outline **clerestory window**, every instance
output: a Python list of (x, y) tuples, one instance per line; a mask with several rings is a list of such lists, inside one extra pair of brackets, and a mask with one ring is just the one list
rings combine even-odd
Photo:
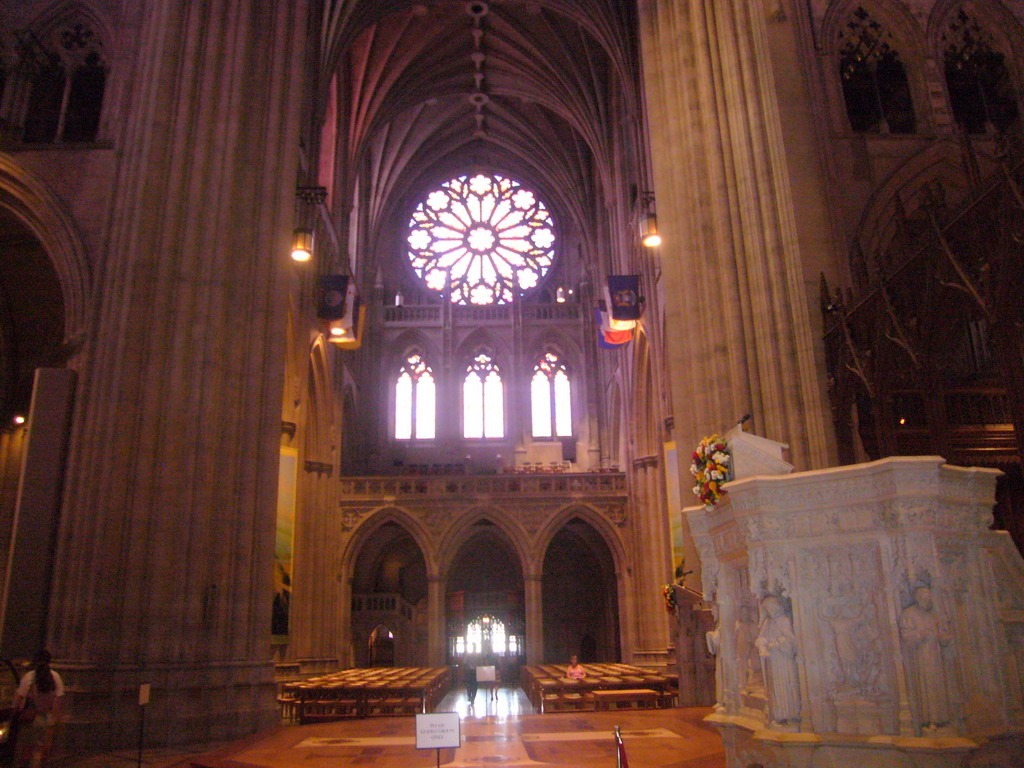
[(1012, 124), (1018, 115), (1017, 101), (1005, 63), (1005, 56), (995, 48), (990, 35), (983, 31), (978, 23), (962, 9), (956, 15), (943, 36), (945, 72), (951, 107), (956, 120), (968, 133), (981, 134), (993, 129), (1003, 132)]
[(19, 36), (22, 60), (29, 74), (29, 85), (22, 140), (27, 143), (69, 143), (94, 141), (98, 133), (107, 74), (99, 41), (91, 29), (83, 23), (69, 25), (53, 35), (51, 40), (43, 41), (30, 32)]
[(840, 34), (839, 65), (843, 94), (850, 126), (855, 132), (906, 134), (915, 132), (916, 123), (907, 71), (893, 43), (892, 36), (862, 8), (858, 6)]
[(400, 440), (417, 439), (431, 439), (435, 437), (436, 394), (433, 374), (420, 352), (414, 350), (406, 359), (399, 373), (395, 387), (395, 437)]
[(502, 438), (504, 433), (503, 384), (499, 370), (487, 352), (478, 352), (468, 366), (463, 386), (463, 434), (465, 438)]
[(532, 426), (533, 437), (567, 437), (572, 435), (571, 398), (570, 380), (566, 367), (555, 351), (547, 350), (536, 364), (531, 382)]

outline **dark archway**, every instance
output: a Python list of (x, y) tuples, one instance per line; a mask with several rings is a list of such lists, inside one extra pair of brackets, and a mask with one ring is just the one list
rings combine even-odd
[(599, 533), (589, 523), (574, 517), (552, 539), (544, 559), (542, 582), (542, 594), (544, 641), (544, 660), (548, 663), (565, 662), (570, 655), (579, 655), (581, 662), (616, 661), (620, 659), (616, 584), (614, 563), (610, 549)]
[[(357, 558), (353, 576), (352, 595), (352, 634), (356, 666), (427, 666), (427, 580), (425, 559), (422, 552), (411, 535), (397, 523), (389, 522), (380, 526), (364, 543)], [(378, 630), (385, 627), (383, 634)]]
[[(525, 626), (523, 574), (514, 551), (495, 525), (482, 519), (474, 525), (471, 533), (454, 558), (448, 574), (446, 597), (447, 615), (447, 652), (449, 663), (461, 665), (486, 663), (498, 666), (504, 679), (514, 679), (525, 654)], [(490, 621), (503, 627), (500, 645), (492, 644), (490, 637), (482, 638), (478, 646), (469, 648), (467, 631), (473, 623), (481, 623), (486, 626)]]

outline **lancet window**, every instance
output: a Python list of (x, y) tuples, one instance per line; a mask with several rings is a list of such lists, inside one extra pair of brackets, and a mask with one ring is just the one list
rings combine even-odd
[(468, 366), (463, 386), (463, 434), (465, 438), (502, 438), (504, 434), (503, 384), (499, 370), (488, 352), (482, 351), (476, 354)]
[(532, 430), (533, 437), (567, 437), (572, 435), (571, 396), (570, 380), (566, 367), (556, 352), (547, 349), (536, 364), (531, 382)]
[(427, 365), (421, 352), (413, 351), (406, 358), (399, 373), (395, 387), (395, 437), (400, 440), (415, 439), (433, 439), (435, 434), (436, 399), (435, 382), (431, 368)]
[(27, 143), (86, 142), (95, 140), (99, 127), (107, 73), (99, 40), (90, 27), (83, 23), (73, 23), (62, 28), (45, 41), (30, 32), (19, 36), (21, 60), (29, 74), (28, 95), (22, 139)]
[(916, 123), (907, 72), (894, 46), (891, 34), (862, 7), (857, 7), (840, 34), (839, 63), (842, 88), (847, 114), (851, 128), (856, 132), (906, 134), (915, 132)]
[(993, 128), (1002, 132), (1012, 124), (1018, 113), (1017, 101), (1003, 54), (996, 49), (991, 37), (961, 8), (943, 35), (945, 74), (951, 105), (956, 121), (969, 133), (984, 133)]
[(518, 295), (538, 285), (553, 263), (555, 241), (554, 226), (548, 209), (535, 193), (514, 180), (497, 174), (478, 173), (453, 178), (431, 192), (415, 208), (409, 224), (408, 257), (415, 272), (431, 290), (447, 296), (452, 303), (482, 305), (510, 303)]

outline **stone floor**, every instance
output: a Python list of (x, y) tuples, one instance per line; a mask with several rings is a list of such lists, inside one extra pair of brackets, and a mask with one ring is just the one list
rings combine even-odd
[[(440, 750), (440, 764), (452, 768), (475, 768), (492, 765), (514, 768), (549, 766), (553, 768), (613, 768), (616, 764), (613, 727), (620, 726), (630, 764), (644, 768), (725, 768), (723, 744), (716, 731), (702, 722), (707, 709), (635, 710), (536, 714), (521, 690), (504, 688), (492, 699), (482, 690), (471, 708), (463, 690), (450, 693), (437, 709), (460, 713), (463, 747)], [(429, 768), (437, 764), (437, 751), (415, 749), (415, 720), (411, 717), (395, 717), (303, 726), (287, 726), (231, 744), (204, 745), (189, 749), (143, 750), (143, 768), (306, 768), (352, 766), (379, 768)], [(82, 758), (64, 757), (53, 761), (56, 768), (127, 768), (137, 764), (137, 750), (125, 750)]]

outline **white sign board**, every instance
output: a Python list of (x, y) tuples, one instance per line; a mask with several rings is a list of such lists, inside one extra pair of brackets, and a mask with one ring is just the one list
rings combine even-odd
[(416, 714), (416, 749), (424, 749), (457, 748), (461, 747), (460, 720), (458, 712), (442, 713)]
[(477, 682), (496, 682), (496, 671), (495, 666), (481, 666), (476, 668), (477, 678)]

